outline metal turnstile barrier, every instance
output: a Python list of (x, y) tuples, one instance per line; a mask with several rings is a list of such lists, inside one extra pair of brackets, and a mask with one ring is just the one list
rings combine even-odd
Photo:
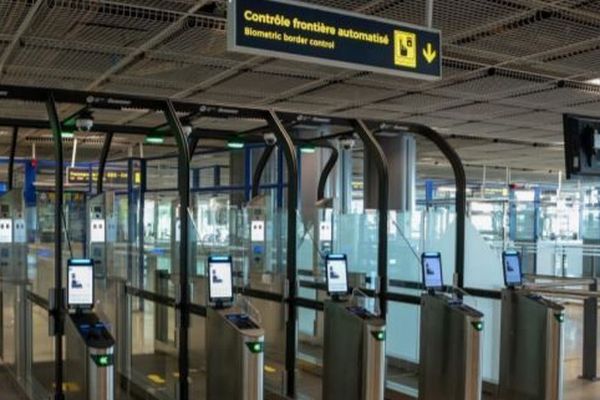
[(481, 335), (483, 328), (483, 314), (461, 302), (442, 295), (424, 294), (421, 300), (421, 311), (419, 383), (419, 400), (481, 400), (482, 387), (481, 368)]
[(323, 400), (384, 400), (385, 366), (385, 349), (386, 329), (385, 320), (370, 313), (364, 308), (345, 302), (325, 301), (324, 306), (324, 326), (323, 385)]
[(249, 316), (236, 307), (217, 309), (209, 307), (207, 311), (206, 327), (207, 331), (206, 341), (207, 361), (207, 399), (212, 400), (262, 400), (264, 395), (264, 330)]
[(66, 324), (67, 353), (66, 362), (66, 383), (71, 386), (66, 388), (69, 393), (68, 398), (74, 400), (115, 400), (115, 390), (114, 381), (115, 377), (114, 362), (114, 349), (115, 341), (105, 325), (94, 312), (70, 314)]
[(556, 303), (526, 291), (522, 290), (505, 289), (502, 293), (499, 394), (499, 398), (503, 400), (562, 400), (562, 383), (564, 307)]

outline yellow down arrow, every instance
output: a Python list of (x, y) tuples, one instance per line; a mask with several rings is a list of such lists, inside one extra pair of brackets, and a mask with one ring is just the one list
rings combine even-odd
[(437, 56), (437, 52), (433, 47), (431, 43), (427, 43), (426, 48), (423, 49), (423, 55), (428, 63), (430, 64), (435, 60)]

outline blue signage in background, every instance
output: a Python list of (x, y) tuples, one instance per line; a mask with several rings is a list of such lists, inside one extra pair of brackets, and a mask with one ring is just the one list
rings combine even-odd
[(441, 79), (441, 35), (440, 31), (384, 19), (287, 0), (230, 0), (228, 15), (228, 50), (252, 54), (296, 60), (347, 68), (428, 80)]

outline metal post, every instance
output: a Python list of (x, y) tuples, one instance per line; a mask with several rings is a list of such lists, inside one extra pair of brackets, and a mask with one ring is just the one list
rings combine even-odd
[(426, 25), (429, 29), (433, 27), (433, 16), (434, 4), (434, 0), (427, 0), (426, 5)]
[(354, 123), (356, 131), (363, 142), (366, 150), (369, 157), (373, 157), (378, 173), (378, 198), (377, 198), (379, 217), (378, 236), (378, 274), (379, 284), (376, 291), (380, 299), (380, 307), (382, 318), (386, 319), (387, 309), (387, 303), (385, 299), (387, 294), (388, 278), (387, 264), (388, 258), (388, 222), (389, 200), (389, 177), (388, 164), (383, 151), (379, 143), (373, 134), (363, 121), (357, 119)]
[(275, 147), (274, 145), (268, 145), (263, 152), (258, 162), (252, 178), (252, 191), (251, 198), (254, 198), (259, 195), (260, 189), (260, 182), (265, 168), (272, 154)]
[(296, 330), (297, 318), (297, 312), (295, 303), (297, 290), (296, 247), (297, 214), (298, 204), (298, 162), (293, 142), (279, 118), (274, 111), (268, 111), (266, 115), (267, 121), (277, 138), (279, 147), (285, 156), (288, 176), (287, 187), (287, 248), (286, 256), (287, 294), (288, 302), (286, 326), (286, 391), (288, 397), (295, 397), (296, 382), (295, 381), (297, 334)]
[(190, 297), (189, 288), (188, 245), (189, 223), (188, 212), (190, 205), (190, 152), (189, 143), (183, 131), (181, 122), (177, 116), (175, 108), (170, 100), (165, 100), (164, 113), (177, 144), (178, 150), (178, 188), (180, 200), (180, 231), (179, 254), (179, 272), (180, 276), (179, 295), (177, 301), (177, 306), (179, 313), (178, 324), (179, 332), (179, 386), (178, 399), (185, 400), (189, 399), (189, 307)]
[(103, 183), (106, 163), (109, 153), (113, 137), (113, 133), (109, 131), (105, 136), (104, 142), (100, 157), (98, 171), (97, 194), (101, 194), (103, 191)]
[[(594, 381), (598, 379), (597, 372), (597, 353), (598, 331), (598, 297), (591, 297), (584, 300), (583, 342), (583, 357), (582, 374), (580, 378), (587, 380)], [(594, 292), (598, 292), (598, 280), (594, 278), (594, 282), (590, 285), (589, 290)]]
[(8, 189), (9, 191), (13, 189), (14, 181), (14, 162), (16, 151), (18, 132), (19, 129), (16, 125), (13, 129), (11, 143), (9, 159), (8, 172)]
[(49, 311), (50, 317), (53, 321), (54, 347), (55, 366), (54, 397), (55, 400), (64, 400), (63, 385), (63, 348), (64, 314), (62, 278), (62, 235), (63, 191), (63, 159), (62, 132), (53, 94), (50, 91), (46, 100), (46, 106), (48, 114), (50, 126), (53, 135), (55, 166), (55, 191), (54, 246), (54, 260), (55, 278), (53, 294), (53, 299), (50, 299), (52, 306)]
[[(145, 257), (143, 249), (144, 249), (144, 232), (145, 228), (144, 224), (145, 214), (145, 210), (144, 206), (145, 202), (145, 195), (147, 187), (147, 162), (144, 158), (139, 161), (140, 165), (140, 179), (138, 199), (139, 203), (138, 222), (138, 268), (142, 277), (144, 273), (144, 261)], [(143, 279), (141, 279), (141, 287), (143, 287)], [(131, 172), (135, 175), (135, 171)], [(144, 303), (142, 301), (142, 309)]]

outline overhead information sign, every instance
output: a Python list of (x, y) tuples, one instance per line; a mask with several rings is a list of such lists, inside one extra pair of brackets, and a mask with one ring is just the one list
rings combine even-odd
[[(98, 172), (96, 171), (91, 172), (88, 168), (68, 167), (67, 170), (67, 182), (70, 184), (75, 184), (80, 185), (85, 184), (89, 184), (91, 179), (92, 182), (97, 182), (98, 176)], [(129, 175), (127, 170), (109, 169), (105, 171), (104, 182), (108, 185), (127, 185)], [(134, 175), (134, 184), (140, 184), (141, 178), (139, 171), (136, 171)]]
[(375, 72), (428, 80), (441, 79), (441, 35), (440, 31), (384, 19), (287, 0), (230, 0), (228, 15), (228, 50), (272, 57), (276, 57)]

